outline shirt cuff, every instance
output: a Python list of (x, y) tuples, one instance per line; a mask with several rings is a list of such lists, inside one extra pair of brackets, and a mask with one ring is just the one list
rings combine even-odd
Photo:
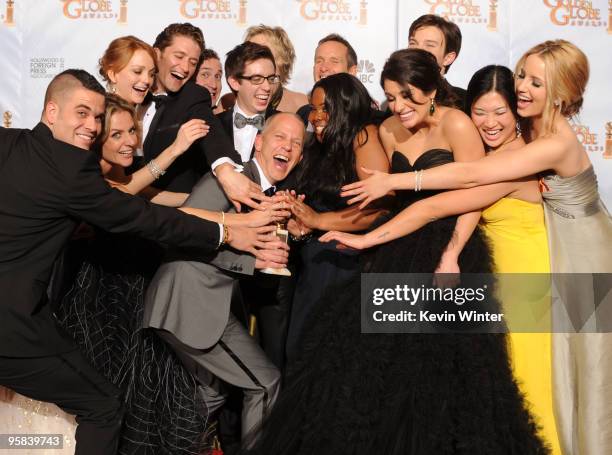
[(219, 248), (222, 244), (224, 236), (224, 229), (222, 224), (218, 223), (219, 231), (219, 241), (218, 246)]
[(215, 171), (216, 168), (221, 165), (227, 163), (231, 164), (235, 169), (236, 172), (242, 172), (243, 170), (243, 166), (241, 165), (236, 164), (234, 161), (227, 157), (223, 157), (216, 160), (212, 163), (211, 169), (214, 176), (217, 177), (217, 175)]

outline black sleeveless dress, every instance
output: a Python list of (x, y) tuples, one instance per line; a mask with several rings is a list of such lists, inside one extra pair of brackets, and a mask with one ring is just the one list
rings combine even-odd
[[(288, 374), (287, 383), (270, 415), (259, 432), (253, 434), (252, 448), (246, 453), (263, 455), (358, 454), (439, 455), (546, 454), (548, 450), (536, 435), (536, 428), (513, 378), (504, 334), (360, 334), (360, 282), (358, 278), (348, 287), (332, 290), (319, 301), (305, 330), (303, 355)], [(362, 271), (384, 273), (433, 272), (454, 230), (456, 218), (447, 218), (430, 223), (412, 234), (383, 245), (362, 255)], [(480, 232), (476, 231), (466, 245), (459, 261), (462, 272), (485, 273), (492, 270), (489, 252)], [(424, 169), (452, 161), (452, 153), (436, 149), (425, 152), (412, 166), (403, 154), (394, 152), (391, 171), (400, 172)], [(399, 210), (418, 199), (432, 195), (429, 191), (398, 193)]]

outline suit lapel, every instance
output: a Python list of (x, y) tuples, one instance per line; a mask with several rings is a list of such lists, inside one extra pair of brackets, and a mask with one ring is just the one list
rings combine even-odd
[(260, 183), (261, 185), (261, 179), (258, 168), (257, 167), (253, 160), (250, 161), (244, 164), (244, 175), (248, 177), (254, 182), (259, 185)]
[(150, 152), (151, 142), (152, 141), (161, 118), (167, 106), (167, 103), (162, 104), (156, 111), (149, 128), (148, 133), (143, 144), (143, 149), (145, 157), (150, 156)]

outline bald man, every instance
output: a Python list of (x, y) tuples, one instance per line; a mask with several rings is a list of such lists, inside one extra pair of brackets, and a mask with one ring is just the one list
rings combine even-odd
[[(228, 228), (187, 215), (174, 209), (158, 206), (110, 188), (102, 178), (97, 155), (88, 151), (100, 132), (105, 106), (104, 90), (92, 75), (82, 70), (67, 70), (54, 78), (47, 89), (41, 122), (32, 130), (0, 129), (0, 383), (28, 397), (54, 403), (77, 418), (75, 454), (116, 454), (122, 411), (119, 391), (92, 368), (80, 354), (75, 343), (57, 328), (46, 294), (53, 262), (80, 220), (113, 232), (126, 232), (209, 254), (225, 243), (242, 250), (252, 250), (255, 235), (250, 231)], [(245, 242), (243, 236), (252, 238)]]

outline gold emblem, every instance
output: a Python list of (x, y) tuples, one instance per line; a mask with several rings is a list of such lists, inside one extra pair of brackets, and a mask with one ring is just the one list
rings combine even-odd
[(497, 31), (497, 6), (498, 0), (490, 0), (489, 3), (489, 19), (487, 29), (490, 31)]
[(120, 0), (120, 8), (119, 17), (117, 22), (123, 25), (127, 24), (128, 5), (127, 7), (128, 0)]
[(3, 126), (6, 128), (10, 128), (12, 124), (12, 113), (9, 111), (5, 111), (3, 114)]
[(4, 23), (6, 26), (11, 27), (15, 25), (14, 20), (14, 0), (7, 0), (6, 3), (6, 11)]
[(603, 156), (606, 159), (612, 159), (612, 122), (607, 122), (606, 125), (606, 135), (605, 150)]
[(239, 11), (237, 23), (240, 26), (245, 26), (247, 22), (247, 0), (239, 0)]

